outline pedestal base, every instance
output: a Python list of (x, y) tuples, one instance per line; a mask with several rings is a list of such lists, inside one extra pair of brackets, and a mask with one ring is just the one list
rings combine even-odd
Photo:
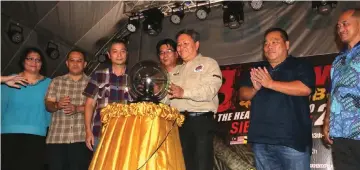
[(180, 140), (178, 131), (178, 127), (183, 123), (184, 118), (177, 110), (166, 105), (143, 102), (141, 103), (133, 103), (128, 105), (120, 104), (112, 104), (103, 109), (101, 113), (102, 121), (103, 125), (102, 130), (102, 136), (98, 147), (88, 170), (177, 170), (185, 170), (185, 166), (183, 158)]

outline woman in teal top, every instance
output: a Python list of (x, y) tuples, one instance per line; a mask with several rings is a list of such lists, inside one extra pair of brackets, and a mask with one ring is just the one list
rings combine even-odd
[(1, 146), (2, 150), (1, 159), (1, 169), (22, 170), (40, 170), (44, 168), (45, 148), (45, 138), (48, 126), (50, 122), (51, 114), (46, 111), (44, 100), (48, 86), (49, 86), (51, 79), (45, 77), (43, 73), (45, 64), (44, 57), (39, 49), (35, 48), (28, 48), (20, 58), (20, 64), (22, 71), (18, 75), (23, 76), (29, 84), (20, 88), (16, 88), (10, 87), (5, 84), (1, 85)]

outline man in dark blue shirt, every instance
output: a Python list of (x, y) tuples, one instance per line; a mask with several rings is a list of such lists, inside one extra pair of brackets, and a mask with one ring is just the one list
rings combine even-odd
[(315, 74), (312, 65), (300, 59), (293, 57), (288, 54), (289, 46), (288, 34), (283, 30), (279, 28), (271, 28), (265, 32), (265, 36), (263, 50), (267, 61), (260, 64), (261, 66), (252, 68), (248, 74), (245, 74), (240, 82), (240, 87), (239, 91), (241, 100), (252, 100), (251, 109), (250, 124), (248, 136), (248, 142), (252, 144), (252, 147), (255, 154), (255, 162), (257, 170), (271, 170), (275, 169), (290, 170), (310, 170), (310, 152), (312, 145), (311, 131), (312, 127), (312, 122), (310, 118), (309, 101), (309, 95), (314, 91), (315, 85)]

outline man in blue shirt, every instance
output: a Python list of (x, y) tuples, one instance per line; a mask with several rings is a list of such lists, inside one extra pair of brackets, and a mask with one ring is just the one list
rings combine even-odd
[(241, 78), (239, 91), (241, 100), (251, 100), (251, 109), (250, 124), (248, 136), (248, 142), (252, 144), (252, 148), (255, 155), (255, 164), (257, 170), (271, 170), (275, 169), (288, 170), (310, 170), (310, 152), (312, 145), (312, 140), (311, 135), (312, 125), (310, 117), (309, 100), (309, 95), (314, 91), (315, 85), (315, 74), (312, 65), (298, 58), (293, 57), (288, 54), (289, 46), (289, 41), (287, 33), (283, 30), (279, 28), (271, 28), (265, 32), (263, 51), (267, 61), (262, 62), (259, 66), (252, 68), (249, 73)]
[(342, 50), (332, 64), (331, 73), (331, 89), (329, 97), (327, 111), (325, 115), (323, 128), (324, 138), (325, 142), (332, 145), (334, 167), (337, 169), (355, 170), (360, 168), (360, 9), (352, 9), (344, 12), (340, 17), (337, 24), (337, 32), (341, 40), (345, 45), (345, 49)]

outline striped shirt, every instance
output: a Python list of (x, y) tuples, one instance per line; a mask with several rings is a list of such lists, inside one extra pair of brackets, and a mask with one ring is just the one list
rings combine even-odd
[(118, 76), (113, 73), (111, 65), (110, 67), (105, 69), (99, 70), (92, 74), (91, 79), (85, 89), (83, 93), (86, 97), (92, 98), (96, 100), (96, 108), (94, 112), (92, 120), (93, 126), (93, 135), (98, 137), (100, 134), (101, 121), (100, 117), (100, 113), (101, 109), (107, 106), (108, 104), (116, 102), (116, 103), (120, 102), (125, 104), (130, 100), (130, 96), (127, 90), (127, 74), (122, 75)]
[[(66, 143), (85, 142), (85, 136), (84, 113), (79, 112), (71, 114), (65, 114), (61, 109), (51, 114), (52, 118), (48, 134), (46, 139), (46, 143)], [(89, 78), (84, 74), (77, 82), (70, 78), (69, 74), (65, 74), (67, 75), (60, 76), (53, 79), (48, 89), (46, 96), (46, 98), (56, 98), (57, 103), (63, 97), (69, 96), (72, 104), (77, 106), (84, 105), (87, 96), (81, 95), (89, 80)]]

